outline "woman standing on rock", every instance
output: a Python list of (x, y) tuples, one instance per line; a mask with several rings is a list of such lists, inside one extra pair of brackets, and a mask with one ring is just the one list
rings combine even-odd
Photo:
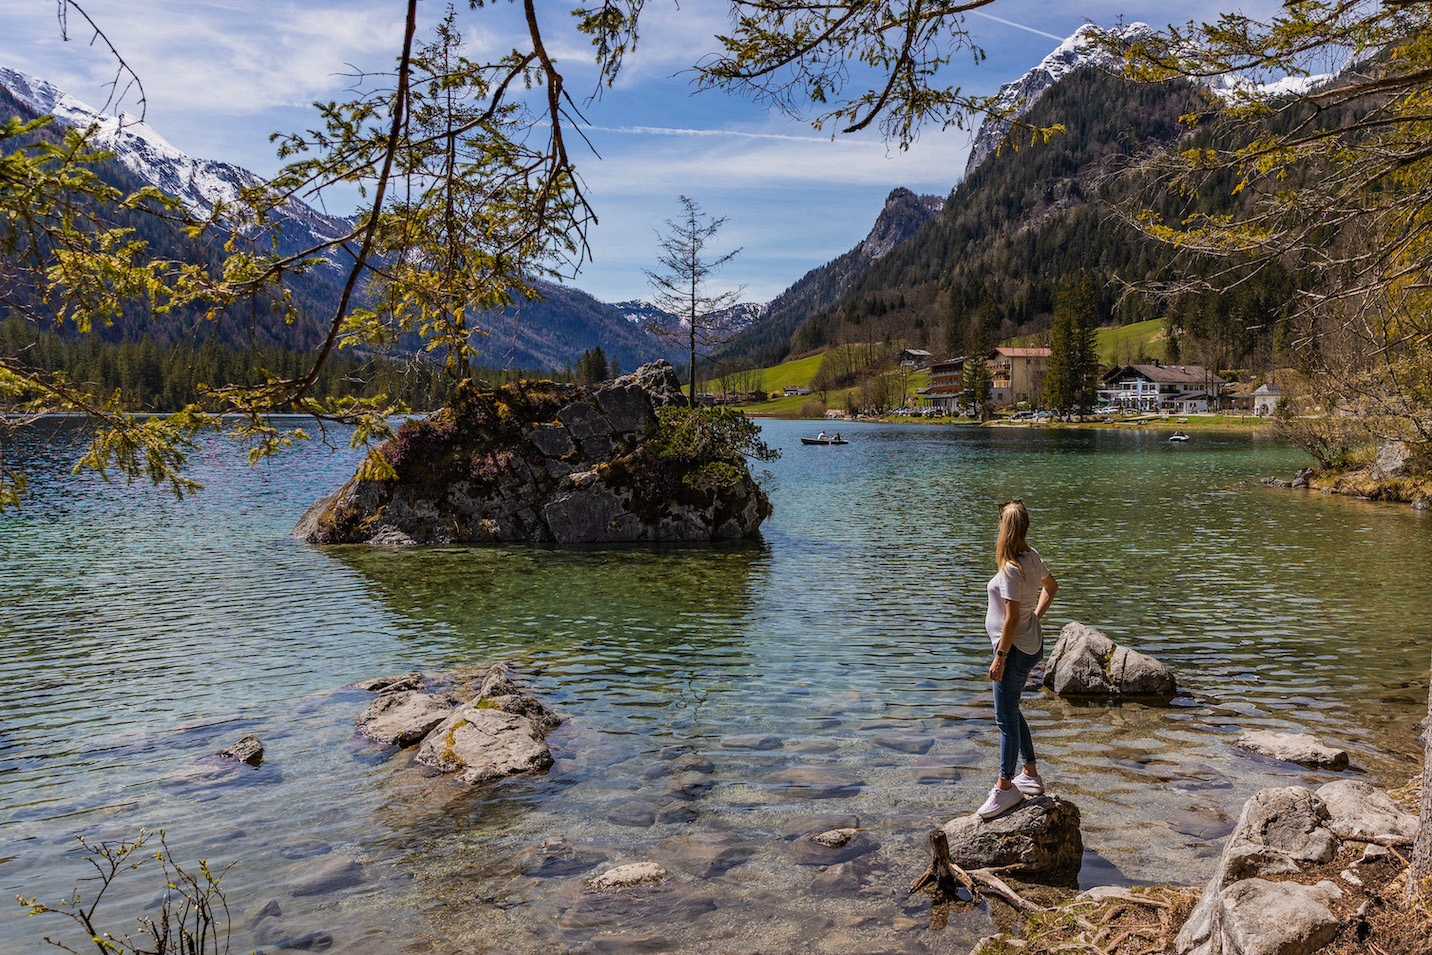
[[(1021, 802), (1024, 797), (1044, 793), (1043, 781), (1038, 773), (1030, 730), (1020, 710), (1020, 699), (1030, 671), (1044, 655), (1040, 621), (1057, 593), (1058, 583), (1046, 568), (1039, 554), (1026, 543), (1030, 517), (1022, 501), (1014, 500), (1001, 505), (996, 549), (996, 573), (987, 584), (988, 604), (986, 627), (995, 650), (988, 674), (993, 686), (995, 720), (1000, 732), (1000, 767), (998, 781), (977, 814), (990, 820)], [(1017, 758), (1023, 760), (1023, 770), (1015, 776)]]

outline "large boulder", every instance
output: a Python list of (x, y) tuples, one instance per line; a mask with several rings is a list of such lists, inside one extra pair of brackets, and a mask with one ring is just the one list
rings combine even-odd
[(1255, 878), (1234, 883), (1221, 892), (1219, 902), (1223, 915), (1221, 929), (1225, 951), (1242, 955), (1311, 955), (1330, 943), (1338, 932), (1340, 921), (1332, 911), (1332, 906), (1343, 894), (1333, 882), (1324, 880), (1312, 886), (1291, 882), (1272, 882)]
[(493, 390), (462, 382), (443, 409), (400, 426), (397, 435), (373, 451), (350, 481), (309, 509), (292, 533), (310, 542), (392, 544), (517, 541), (579, 543), (712, 541), (753, 536), (770, 512), (770, 504), (739, 455), (709, 461), (661, 452), (657, 410), (682, 400), (681, 387), (670, 364), (662, 360), (595, 389), (577, 389), (548, 382), (517, 382)]
[(1346, 751), (1328, 746), (1310, 734), (1297, 734), (1258, 730), (1244, 732), (1235, 740), (1234, 745), (1250, 752), (1284, 761), (1317, 768), (1342, 769), (1348, 767), (1349, 755)]
[[(1246, 802), (1237, 825), (1226, 843), (1218, 865), (1201, 898), (1176, 937), (1174, 950), (1179, 955), (1307, 955), (1326, 943), (1325, 934), (1331, 896), (1323, 886), (1295, 886), (1274, 889), (1263, 877), (1296, 873), (1302, 864), (1326, 863), (1335, 857), (1339, 843), (1326, 805), (1315, 793), (1302, 787), (1261, 790)], [(1280, 915), (1277, 925), (1259, 915), (1262, 905), (1274, 906)], [(1248, 886), (1249, 881), (1263, 884)]]
[(1374, 838), (1413, 841), (1420, 829), (1418, 817), (1403, 810), (1385, 793), (1365, 781), (1353, 779), (1341, 779), (1325, 784), (1317, 790), (1318, 797), (1322, 799), (1330, 816), (1330, 827), (1339, 837)]
[(1177, 695), (1178, 687), (1172, 672), (1156, 659), (1116, 643), (1096, 628), (1072, 621), (1063, 628), (1045, 666), (1044, 684), (1060, 696), (1083, 697), (1130, 697), (1168, 700)]
[(966, 868), (1004, 867), (1022, 879), (1060, 883), (1074, 881), (1081, 866), (1083, 849), (1079, 809), (1071, 802), (1047, 794), (1025, 800), (1017, 807), (991, 820), (983, 820), (976, 814), (951, 820), (941, 827), (946, 834), (953, 862)]

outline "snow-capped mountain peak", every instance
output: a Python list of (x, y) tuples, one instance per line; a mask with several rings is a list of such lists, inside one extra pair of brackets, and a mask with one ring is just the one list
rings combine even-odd
[(1003, 115), (986, 119), (977, 132), (965, 172), (966, 179), (996, 149), (1016, 119), (1024, 115), (1050, 87), (1076, 70), (1088, 66), (1109, 67), (1118, 57), (1111, 49), (1110, 38), (1118, 39), (1120, 45), (1129, 45), (1156, 32), (1148, 24), (1136, 22), (1115, 30), (1107, 31), (1093, 24), (1086, 24), (1080, 27), (1037, 65), (1017, 80), (1002, 86), (997, 95), (996, 109)]
[[(18, 101), (39, 115), (53, 115), (58, 124), (83, 130), (93, 127), (92, 145), (114, 153), (117, 161), (141, 180), (178, 200), (192, 216), (207, 218), (218, 204), (237, 205), (241, 191), (263, 181), (250, 171), (228, 163), (190, 157), (142, 120), (123, 112), (118, 116), (103, 113), (41, 78), (0, 65), (0, 84)], [(343, 220), (330, 217), (297, 200), (290, 200), (282, 210), (287, 243), (311, 244), (345, 235), (349, 228)]]

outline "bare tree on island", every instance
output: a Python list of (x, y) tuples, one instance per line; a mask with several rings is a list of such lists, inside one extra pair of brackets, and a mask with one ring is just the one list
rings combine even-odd
[(712, 217), (703, 212), (695, 200), (683, 195), (678, 197), (683, 210), (678, 218), (665, 220), (669, 233), (659, 237), (661, 251), (657, 259), (663, 272), (644, 271), (655, 292), (653, 304), (674, 318), (650, 327), (663, 340), (687, 343), (689, 350), (689, 403), (694, 408), (697, 403), (696, 366), (698, 345), (707, 347), (725, 342), (732, 332), (733, 317), (731, 311), (745, 287), (716, 294), (708, 294), (705, 285), (711, 274), (737, 255), (740, 247), (715, 259), (704, 256), (705, 247), (728, 220), (724, 217)]

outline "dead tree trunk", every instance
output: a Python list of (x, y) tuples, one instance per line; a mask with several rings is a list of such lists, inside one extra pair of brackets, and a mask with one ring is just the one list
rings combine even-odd
[(1428, 880), (1432, 878), (1432, 687), (1429, 687), (1428, 718), (1421, 785), (1422, 789), (1420, 811), (1421, 826), (1414, 845), (1407, 878), (1407, 892), (1410, 899), (1420, 894), (1432, 893)]
[(947, 837), (943, 830), (936, 828), (930, 832), (931, 861), (929, 867), (911, 886), (910, 893), (926, 889), (930, 889), (936, 899), (954, 899), (959, 887), (965, 887), (974, 902), (979, 902), (979, 894), (973, 880), (961, 867), (954, 863), (950, 855)]

